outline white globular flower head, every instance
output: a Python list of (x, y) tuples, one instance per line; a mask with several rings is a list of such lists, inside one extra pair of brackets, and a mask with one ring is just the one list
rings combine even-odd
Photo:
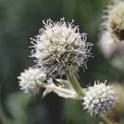
[(23, 72), (22, 72), (18, 78), (19, 79), (19, 83), (20, 89), (24, 91), (26, 93), (34, 95), (38, 93), (39, 93), (40, 88), (41, 88), (43, 83), (46, 79), (46, 74), (41, 71), (40, 69), (36, 68), (30, 68), (28, 69), (27, 69)]
[(35, 39), (31, 39), (33, 45), (32, 57), (36, 58), (36, 62), (38, 66), (39, 66), (49, 75), (62, 75), (66, 74), (66, 72), (71, 70), (72, 71), (77, 72), (79, 68), (79, 66), (81, 66), (85, 68), (88, 66), (86, 66), (88, 58), (91, 56), (91, 52), (90, 54), (92, 44), (88, 42), (86, 42), (87, 38), (86, 32), (81, 34), (80, 35), (78, 26), (74, 26), (73, 21), (70, 23), (66, 23), (63, 17), (60, 21), (54, 22), (50, 19), (46, 20), (48, 21), (43, 21), (44, 27), (40, 29), (39, 35), (37, 35)]
[(106, 85), (106, 82), (104, 83), (95, 82), (94, 86), (90, 87), (87, 87), (89, 88), (85, 91), (85, 95), (83, 99), (84, 100), (83, 105), (84, 105), (84, 109), (88, 109), (88, 112), (92, 115), (97, 115), (95, 114), (103, 115), (107, 113), (115, 104), (116, 98), (115, 93), (112, 87), (113, 86)]
[(107, 9), (105, 11), (105, 15), (104, 13), (103, 17), (105, 20), (104, 24), (103, 22), (104, 27), (112, 33), (112, 37), (114, 38), (116, 42), (122, 40), (124, 40), (124, 0), (111, 0), (110, 4), (109, 4)]

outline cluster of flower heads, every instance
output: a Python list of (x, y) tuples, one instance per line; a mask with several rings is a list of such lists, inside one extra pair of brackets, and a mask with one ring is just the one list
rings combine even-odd
[[(70, 23), (66, 23), (64, 19), (62, 18), (61, 20), (57, 22), (53, 22), (52, 20), (48, 19), (47, 21), (43, 21), (44, 26), (45, 27), (40, 29), (39, 35), (36, 36), (36, 38), (32, 38), (31, 40), (33, 51), (32, 49), (31, 56), (36, 59), (36, 65), (35, 67), (31, 67), (20, 74), (19, 78), (18, 76), (19, 81), (19, 85), (21, 88), (25, 93), (34, 94), (38, 94), (40, 91), (40, 89), (44, 88), (43, 96), (51, 92), (55, 93), (61, 97), (75, 99), (79, 99), (84, 101), (84, 103), (83, 103), (85, 107), (89, 111), (91, 115), (94, 114), (101, 114), (106, 112), (111, 108), (112, 108), (115, 102), (115, 96), (113, 91), (112, 90), (111, 86), (106, 86), (105, 83), (100, 83), (96, 84), (92, 87), (89, 87), (87, 91), (81, 88), (80, 87), (82, 94), (80, 97), (74, 87), (75, 85), (72, 85), (72, 80), (69, 80), (68, 75), (71, 72), (76, 73), (79, 69), (79, 67), (87, 68), (87, 64), (86, 64), (89, 57), (92, 56), (91, 52), (91, 48), (92, 44), (88, 42), (86, 42), (87, 38), (87, 37), (86, 33), (80, 33), (79, 30), (78, 26), (74, 26), (73, 21)], [(65, 79), (61, 78), (64, 74)], [(85, 96), (83, 95), (84, 90), (85, 91)]]
[(123, 46), (123, 52), (124, 50), (124, 42), (123, 44), (124, 38), (124, 0), (111, 0), (108, 6), (107, 5), (107, 9), (104, 10), (103, 20), (104, 18), (104, 20), (102, 24), (102, 30), (101, 32), (99, 45), (102, 49), (102, 50), (106, 57), (110, 57), (116, 54), (116, 53), (120, 53), (120, 50), (122, 53), (122, 44)]
[[(50, 19), (43, 21), (44, 27), (40, 29), (39, 33), (35, 38), (31, 38), (32, 47), (31, 56), (31, 57), (35, 58), (35, 65), (37, 66), (28, 69), (21, 73), (22, 74), (18, 77), (19, 81), (20, 79), (19, 84), (22, 90), (23, 90), (27, 93), (32, 93), (36, 94), (41, 89), (38, 87), (44, 87), (48, 89), (48, 86), (50, 91), (53, 91), (53, 86), (55, 87), (56, 85), (52, 85), (57, 83), (57, 88), (66, 87), (72, 89), (71, 85), (67, 85), (67, 81), (63, 80), (61, 80), (63, 75), (65, 76), (71, 71), (75, 72), (76, 73), (81, 65), (83, 68), (87, 68), (87, 61), (88, 59), (91, 55), (91, 48), (92, 44), (88, 42), (86, 42), (87, 38), (87, 37), (86, 33), (80, 33), (79, 30), (78, 26), (74, 26), (73, 21), (71, 23), (67, 22), (66, 23), (63, 17), (60, 21), (54, 22)], [(66, 93), (66, 97), (73, 97), (69, 93), (64, 90), (64, 93)], [(54, 92), (58, 93), (58, 89), (55, 88)], [(75, 95), (75, 92), (71, 93)], [(61, 79), (56, 79), (59, 77)]]

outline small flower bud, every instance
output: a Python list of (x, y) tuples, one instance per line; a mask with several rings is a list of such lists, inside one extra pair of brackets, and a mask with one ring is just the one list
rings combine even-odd
[(19, 83), (20, 89), (24, 91), (25, 93), (32, 94), (37, 94), (39, 91), (42, 85), (43, 81), (47, 80), (46, 79), (46, 76), (40, 69), (36, 68), (30, 68), (21, 73), (19, 77), (17, 78), (20, 80)]

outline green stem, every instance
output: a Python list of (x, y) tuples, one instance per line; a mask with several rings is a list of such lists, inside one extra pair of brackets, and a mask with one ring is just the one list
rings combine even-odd
[(110, 119), (104, 116), (99, 116), (100, 120), (104, 122), (106, 124), (114, 124)]
[(70, 82), (70, 83), (75, 91), (79, 97), (83, 97), (84, 96), (83, 91), (74, 73), (75, 72), (69, 72), (67, 77)]

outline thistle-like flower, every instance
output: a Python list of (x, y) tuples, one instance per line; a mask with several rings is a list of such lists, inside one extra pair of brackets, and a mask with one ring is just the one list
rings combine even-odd
[(80, 35), (78, 26), (74, 26), (73, 24), (73, 20), (71, 23), (66, 23), (64, 19), (63, 18), (58, 22), (53, 22), (53, 21), (49, 19), (45, 22), (44, 20), (43, 22), (44, 26), (45, 27), (40, 29), (39, 35), (36, 36), (36, 39), (32, 39), (33, 49), (32, 53), (32, 57), (36, 58), (36, 62), (38, 66), (40, 66), (42, 70), (49, 75), (53, 75), (55, 76), (59, 75), (61, 76), (65, 74), (69, 71), (72, 71), (77, 72), (79, 68), (79, 66), (82, 66), (86, 68), (86, 63), (88, 58), (91, 54), (90, 55), (91, 47), (90, 48), (91, 44), (92, 43), (86, 42), (87, 38), (87, 35), (84, 33), (81, 34)]
[(83, 99), (84, 101), (83, 106), (84, 104), (84, 109), (88, 109), (88, 112), (92, 115), (97, 115), (95, 114), (103, 115), (111, 109), (115, 104), (116, 99), (115, 94), (112, 88), (112, 86), (107, 86), (105, 81), (105, 83), (98, 83), (100, 82), (96, 83), (95, 81), (95, 85), (91, 87), (87, 87), (89, 88), (85, 91), (85, 97)]
[(105, 10), (105, 15), (103, 16), (105, 19), (104, 25), (106, 29), (110, 31), (113, 38), (115, 42), (116, 42), (124, 40), (124, 0), (111, 0), (110, 5), (109, 3), (108, 8), (109, 9)]
[(46, 79), (46, 74), (43, 73), (40, 69), (36, 68), (30, 68), (21, 73), (19, 77), (17, 78), (20, 80), (19, 83), (20, 89), (24, 91), (26, 93), (32, 94), (36, 94), (39, 93), (40, 88), (41, 88), (43, 83)]

